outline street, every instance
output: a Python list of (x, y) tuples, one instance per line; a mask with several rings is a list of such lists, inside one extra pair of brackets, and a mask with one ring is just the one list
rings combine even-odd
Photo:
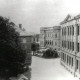
[(62, 66), (60, 64), (60, 58), (47, 59), (34, 56), (32, 58), (32, 66), (31, 64), (32, 71), (31, 76), (32, 74), (31, 79), (32, 80), (79, 80), (77, 78), (73, 78), (75, 77)]

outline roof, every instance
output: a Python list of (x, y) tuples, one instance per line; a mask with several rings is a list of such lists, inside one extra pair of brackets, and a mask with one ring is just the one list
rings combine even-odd
[(25, 28), (21, 29), (17, 26), (15, 26), (16, 31), (19, 32), (20, 36), (33, 36), (34, 34), (30, 32), (28, 32), (24, 29)]
[(59, 24), (63, 24), (69, 21), (74, 20), (78, 18), (80, 18), (80, 14), (76, 15), (77, 14), (68, 14), (67, 17)]
[(57, 29), (55, 30), (59, 29), (57, 30), (61, 29), (61, 26), (55, 26), (54, 25), (53, 30)]
[(20, 34), (20, 36), (32, 36), (34, 35), (30, 33), (25, 31), (21, 31)]
[(53, 27), (41, 27), (40, 30), (49, 30), (53, 29)]
[(49, 31), (50, 30), (60, 30), (61, 28), (61, 26), (55, 26), (51, 27), (41, 27), (41, 30)]

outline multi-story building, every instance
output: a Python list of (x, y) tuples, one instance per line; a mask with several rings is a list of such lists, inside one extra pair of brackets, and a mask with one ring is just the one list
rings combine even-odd
[(41, 27), (40, 31), (41, 35), (40, 45), (47, 48), (50, 48), (58, 50), (60, 49), (60, 26), (56, 26), (52, 27)]
[(75, 16), (73, 17), (70, 15), (69, 15), (64, 19), (65, 20), (60, 23), (61, 25), (61, 64), (65, 66), (66, 68), (67, 69), (73, 74), (76, 76), (78, 76), (80, 79), (80, 15)]
[(53, 48), (57, 50), (57, 51), (60, 50), (60, 35), (61, 27), (59, 26), (54, 26), (53, 29), (53, 36), (54, 34), (53, 39), (54, 45), (53, 43)]
[(46, 31), (45, 33), (46, 29), (45, 27), (41, 27), (40, 30), (40, 47), (45, 47), (45, 43)]
[(53, 48), (53, 27), (44, 27), (45, 29), (45, 34), (44, 38), (45, 36), (44, 40), (45, 46), (43, 47), (49, 48)]

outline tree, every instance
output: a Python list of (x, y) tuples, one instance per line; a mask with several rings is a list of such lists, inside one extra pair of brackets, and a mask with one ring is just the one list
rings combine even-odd
[(33, 52), (33, 56), (34, 54), (34, 53), (36, 50), (36, 45), (37, 44), (33, 43), (31, 45), (31, 49)]
[(34, 42), (34, 43), (31, 44), (31, 49), (33, 52), (33, 56), (34, 54), (34, 52), (38, 50), (39, 50), (39, 44)]
[(9, 22), (11, 21), (7, 18), (3, 18), (5, 17), (0, 16), (0, 76), (3, 77), (17, 76), (17, 74), (23, 73), (23, 68), (25, 64), (26, 55), (26, 51), (23, 49), (22, 49), (21, 45), (21, 41), (19, 36), (20, 36), (18, 32), (16, 32), (15, 27), (14, 29), (15, 25), (13, 22)]
[(44, 58), (45, 57), (50, 58), (52, 57), (57, 58), (58, 56), (58, 52), (56, 50), (48, 49), (43, 53)]
[(39, 50), (39, 45), (40, 44), (36, 43), (36, 50)]

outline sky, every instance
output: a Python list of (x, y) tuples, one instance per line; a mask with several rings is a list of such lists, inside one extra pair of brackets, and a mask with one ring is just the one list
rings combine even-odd
[(8, 17), (11, 20), (17, 25), (19, 24), (23, 24), (21, 25), (27, 30), (25, 31), (39, 33), (40, 31), (40, 27), (51, 27), (56, 26), (60, 24), (60, 22), (64, 20), (68, 14), (80, 14), (80, 0), (0, 0), (0, 16)]

